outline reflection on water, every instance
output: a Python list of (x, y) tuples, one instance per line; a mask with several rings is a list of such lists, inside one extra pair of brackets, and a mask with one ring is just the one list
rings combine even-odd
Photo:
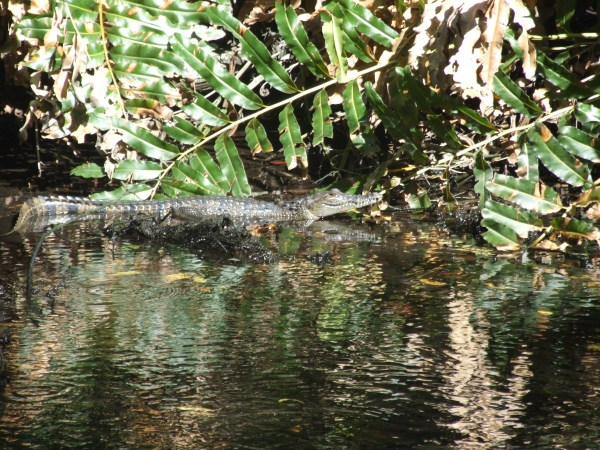
[[(544, 266), (528, 259), (496, 259), (494, 254), (432, 227), (407, 225), (401, 230), (370, 230), (378, 237), (370, 242), (326, 239), (318, 231), (305, 238), (289, 231), (270, 244), (287, 256), (273, 266), (249, 265), (230, 260), (205, 261), (179, 248), (133, 243), (111, 244), (109, 240), (77, 241), (90, 235), (85, 227), (68, 231), (63, 238), (50, 238), (36, 264), (37, 303), (42, 315), (31, 314), (22, 297), (4, 311), (4, 324), (11, 329), (12, 341), (5, 349), (9, 381), (0, 397), (0, 448), (285, 448), (592, 448), (600, 431), (600, 332), (598, 261), (586, 261), (587, 266), (558, 256)], [(36, 241), (29, 239), (0, 243), (0, 264), (23, 272)], [(330, 249), (333, 256), (330, 265), (314, 265), (304, 255)]]

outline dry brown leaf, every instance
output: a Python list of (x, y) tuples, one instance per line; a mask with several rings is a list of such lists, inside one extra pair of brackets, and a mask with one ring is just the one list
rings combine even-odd
[(486, 15), (487, 19), (487, 26), (482, 36), (484, 43), (487, 47), (481, 60), (482, 68), (480, 75), (483, 85), (481, 110), (484, 112), (493, 106), (492, 84), (494, 76), (500, 66), (502, 54), (502, 46), (509, 19), (510, 9), (506, 0), (494, 0), (489, 9)]

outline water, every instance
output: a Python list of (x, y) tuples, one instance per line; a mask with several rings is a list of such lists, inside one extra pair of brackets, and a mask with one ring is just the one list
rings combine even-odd
[[(226, 257), (204, 260), (181, 248), (133, 242), (112, 243), (105, 238), (82, 242), (90, 227), (66, 231), (63, 239), (51, 237), (35, 266), (36, 304), (42, 312), (30, 311), (22, 295), (4, 305), (2, 327), (9, 328), (12, 342), (4, 347), (8, 381), (0, 395), (0, 448), (145, 448), (268, 449), (499, 448), (596, 448), (600, 439), (600, 260), (548, 255), (514, 255), (498, 258), (495, 252), (430, 225), (406, 224), (370, 229), (371, 241), (335, 241), (319, 232), (306, 236), (287, 230), (269, 244), (285, 256), (275, 266), (251, 265)], [(0, 243), (0, 268), (16, 268), (20, 289), (35, 237)], [(332, 262), (322, 265), (311, 262), (305, 255), (330, 249)]]

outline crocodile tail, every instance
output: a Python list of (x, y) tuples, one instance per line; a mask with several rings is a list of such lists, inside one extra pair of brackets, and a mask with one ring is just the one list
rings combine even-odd
[(19, 232), (26, 232), (31, 228), (31, 224), (37, 222), (42, 222), (47, 219), (63, 216), (83, 214), (103, 207), (105, 203), (79, 197), (62, 196), (50, 197), (39, 196), (29, 199), (22, 205), (19, 216), (15, 225), (10, 233)]

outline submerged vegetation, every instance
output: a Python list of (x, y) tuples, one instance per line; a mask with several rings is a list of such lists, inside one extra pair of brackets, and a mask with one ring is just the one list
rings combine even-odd
[(597, 54), (598, 22), (594, 3), (579, 1), (547, 5), (520, 0), (454, 0), (363, 2), (339, 0), (285, 4), (278, 2), (163, 2), (148, 0), (72, 0), (51, 2), (43, 0), (29, 4), (14, 2), (8, 7), (12, 15), (1, 48), (6, 84), (31, 86), (35, 94), (22, 131), (38, 120), (42, 137), (83, 143), (95, 139), (104, 159), (103, 166), (93, 162), (74, 168), (72, 175), (122, 181), (122, 188), (94, 195), (106, 199), (147, 199), (203, 194), (249, 195), (251, 181), (236, 145), (236, 135), (243, 135), (253, 158), (265, 165), (282, 153), (287, 170), (298, 176), (333, 182), (352, 178), (354, 191), (391, 190), (403, 183), (405, 199), (411, 207), (428, 206), (434, 197), (451, 212), (464, 202), (478, 203), (487, 241), (497, 248), (511, 251), (525, 246), (564, 251), (571, 243), (598, 241), (600, 235), (593, 221), (600, 217), (598, 177), (600, 116)]

